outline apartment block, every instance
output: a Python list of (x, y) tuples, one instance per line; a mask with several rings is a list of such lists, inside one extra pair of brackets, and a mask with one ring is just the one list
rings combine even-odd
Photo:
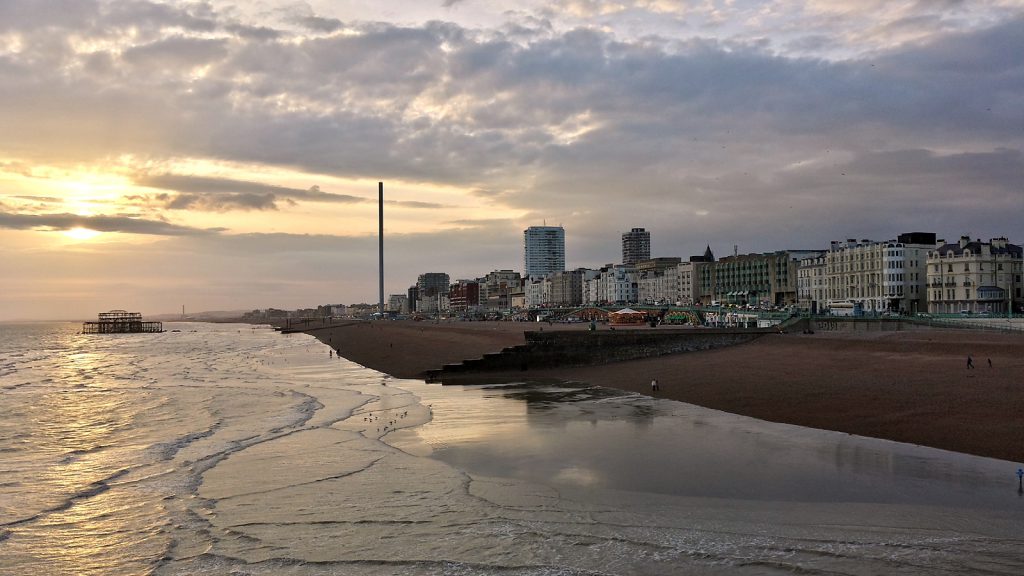
[(651, 247), (650, 233), (643, 228), (633, 228), (630, 232), (622, 233), (622, 263), (627, 265), (634, 264), (650, 258), (650, 245)]
[(524, 275), (531, 277), (542, 277), (554, 272), (565, 270), (565, 233), (563, 227), (533, 226), (524, 230)]

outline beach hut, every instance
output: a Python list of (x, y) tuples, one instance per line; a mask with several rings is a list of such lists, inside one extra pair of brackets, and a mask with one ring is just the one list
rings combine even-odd
[(608, 315), (609, 324), (614, 326), (633, 325), (642, 325), (646, 323), (647, 317), (646, 313), (637, 311), (629, 308), (625, 308), (615, 312), (610, 312)]

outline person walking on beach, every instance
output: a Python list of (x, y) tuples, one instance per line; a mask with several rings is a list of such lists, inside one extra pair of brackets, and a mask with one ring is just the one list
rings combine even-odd
[(652, 379), (651, 384), (652, 392), (655, 392), (660, 390), (659, 385), (657, 379)]
[(967, 361), (967, 369), (974, 369), (973, 358), (969, 355), (968, 354)]

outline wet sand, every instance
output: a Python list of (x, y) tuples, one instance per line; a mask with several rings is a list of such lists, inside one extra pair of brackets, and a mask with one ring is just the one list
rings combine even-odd
[[(922, 330), (878, 333), (833, 333), (768, 335), (752, 343), (729, 348), (604, 365), (529, 371), (529, 378), (555, 378), (651, 394), (650, 380), (659, 379), (657, 396), (767, 420), (905, 442), (1019, 462), (1024, 461), (1024, 336), (960, 330)], [(427, 370), (524, 342), (523, 331), (539, 326), (521, 323), (467, 323), (364, 322), (309, 332), (338, 350), (341, 355), (360, 364), (402, 378), (418, 378)], [(545, 326), (549, 329), (586, 329), (582, 325)], [(966, 355), (972, 354), (976, 369), (966, 369)], [(518, 372), (508, 378), (522, 381), (524, 373)]]

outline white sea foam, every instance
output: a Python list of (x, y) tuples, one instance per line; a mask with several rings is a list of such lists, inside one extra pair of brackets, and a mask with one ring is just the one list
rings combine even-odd
[(310, 337), (238, 325), (179, 324), (180, 333), (83, 337), (72, 325), (0, 326), (0, 574), (491, 574), (514, 575), (818, 573), (841, 574), (1020, 573), (1024, 565), (1022, 508), (1011, 463), (764, 422), (647, 397), (591, 388), (528, 385), (447, 387), (391, 378), (335, 357)]

